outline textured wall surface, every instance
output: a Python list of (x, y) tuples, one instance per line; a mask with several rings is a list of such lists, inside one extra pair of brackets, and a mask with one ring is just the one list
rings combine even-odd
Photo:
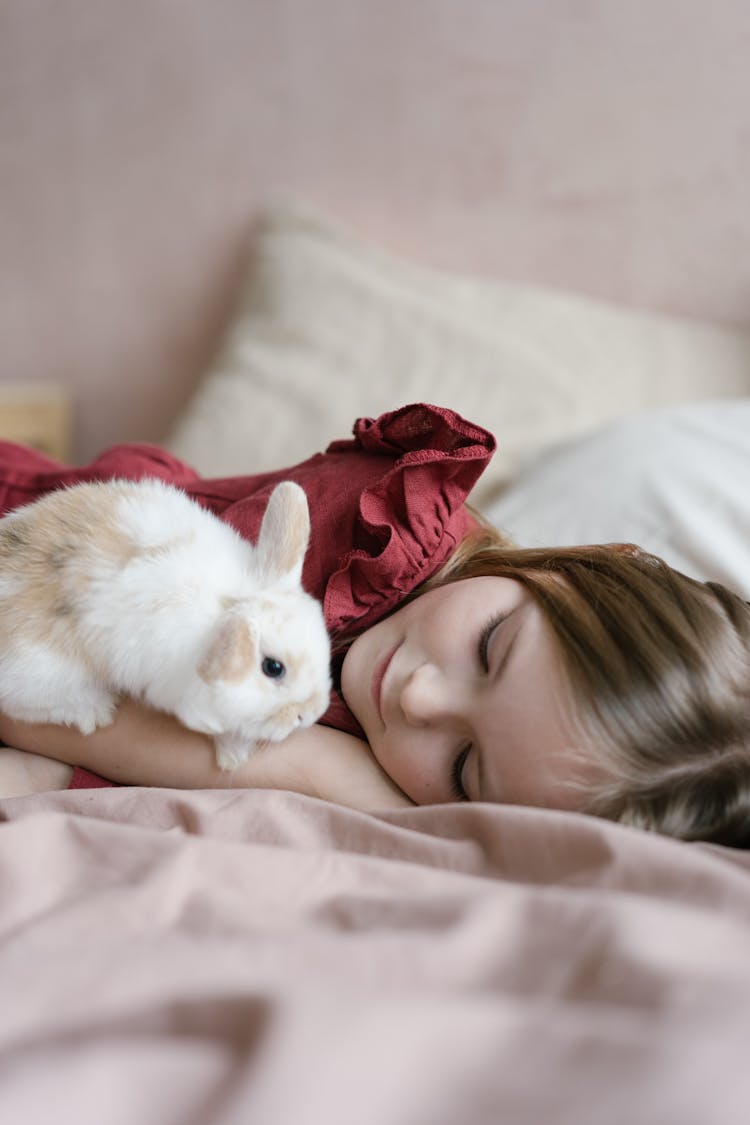
[(565, 287), (638, 306), (744, 324), (750, 323), (750, 68), (750, 6), (739, 0), (437, 0), (254, 0), (65, 0), (0, 0), (0, 381), (60, 381), (74, 391), (78, 458), (120, 438), (160, 438), (206, 366), (228, 312), (252, 220), (263, 201), (280, 190), (307, 199), (357, 231), (428, 265)]

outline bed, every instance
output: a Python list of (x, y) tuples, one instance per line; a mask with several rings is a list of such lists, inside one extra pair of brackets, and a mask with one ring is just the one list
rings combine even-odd
[[(286, 792), (187, 792), (125, 788), (44, 794), (0, 801), (2, 1037), (0, 1100), (4, 1119), (174, 1123), (183, 1121), (372, 1122), (592, 1121), (727, 1122), (744, 1120), (750, 1081), (743, 1057), (750, 1000), (750, 858), (720, 847), (682, 844), (574, 814), (484, 805), (360, 813)], [(633, 539), (699, 577), (723, 579), (750, 595), (745, 482), (750, 466), (750, 398), (741, 395), (743, 333), (651, 318), (536, 292), (525, 296), (536, 308), (507, 321), (494, 346), (515, 349), (529, 317), (542, 336), (550, 304), (557, 316), (558, 364), (536, 375), (503, 405), (501, 380), (513, 365), (493, 365), (494, 400), (483, 387), (488, 409), (527, 411), (527, 437), (497, 462), (472, 498), (485, 515), (523, 544)], [(249, 264), (248, 295), (228, 327), (226, 345), (166, 442), (207, 472), (241, 471), (250, 441), (255, 459), (273, 455), (263, 445), (280, 394), (292, 412), (300, 396), (263, 372), (282, 369), (307, 389), (311, 366), (336, 383), (355, 361), (331, 363), (326, 352), (351, 356), (366, 333), (353, 315), (334, 343), (316, 338), (321, 301), (338, 302), (357, 262), (362, 290), (352, 301), (417, 393), (433, 369), (414, 360), (414, 348), (429, 356), (437, 332), (454, 332), (452, 400), (461, 398), (461, 373), (475, 361), (469, 293), (461, 326), (436, 285), (426, 325), (410, 314), (402, 337), (393, 326), (398, 308), (419, 297), (427, 279), (305, 212), (274, 209)], [(714, 368), (718, 337), (732, 394), (629, 413), (588, 395), (587, 371), (570, 361), (580, 382), (562, 376), (566, 315), (607, 321), (610, 339), (621, 333), (620, 355), (650, 332), (685, 333), (699, 380), (702, 343)], [(295, 305), (299, 274), (309, 281), (316, 254), (322, 259), (313, 310)], [(266, 255), (280, 244), (275, 301), (258, 294), (257, 271), (270, 286)], [(533, 398), (549, 394), (553, 375), (566, 390), (555, 416), (533, 409)], [(508, 289), (473, 293), (475, 302), (504, 299), (511, 306)], [(242, 398), (271, 405), (253, 411), (254, 434)], [(579, 404), (602, 415), (577, 426)], [(396, 275), (400, 287), (384, 295), (383, 273)], [(346, 395), (341, 385), (323, 396), (331, 403)]]
[[(744, 196), (720, 176), (748, 119), (741, 97), (747, 14), (725, 4), (706, 29), (698, 6), (665, 4), (648, 35), (622, 5), (489, 5), (470, 0), (471, 22), (442, 4), (433, 22), (425, 4), (361, 6), (373, 52), (388, 57), (390, 99), (417, 90), (407, 123), (428, 138), (412, 163), (377, 133), (368, 149), (336, 76), (316, 64), (351, 47), (356, 27), (347, 5), (326, 0), (315, 19), (293, 4), (276, 5), (274, 16), (222, 1), (223, 24), (197, 4), (137, 6), (136, 14), (78, 3), (73, 21), (10, 4), (7, 122), (31, 122), (5, 161), (19, 220), (4, 245), (30, 289), (14, 291), (6, 338), (14, 378), (58, 377), (76, 390), (80, 409), (76, 454), (82, 460), (113, 440), (155, 439), (208, 475), (289, 465), (349, 433), (353, 419), (417, 400), (445, 404), (494, 431), (501, 447), (471, 498), (477, 509), (521, 544), (633, 540), (697, 577), (720, 579), (750, 598), (750, 339)], [(290, 792), (180, 791), (121, 787), (0, 799), (0, 1119), (78, 1125), (318, 1125), (539, 1125), (745, 1125), (750, 1101), (750, 857), (718, 846), (680, 843), (577, 814), (479, 804), (360, 813)], [(628, 89), (645, 112), (654, 94), (696, 87), (693, 118), (680, 101), (660, 103), (663, 122), (701, 121), (705, 163), (687, 171), (694, 137), (674, 126), (669, 167), (653, 120), (642, 170), (634, 133), (607, 148), (609, 114), (626, 124)], [(463, 127), (467, 118), (487, 129), (500, 95), (517, 109), (518, 139), (481, 167)], [(133, 59), (165, 76), (154, 120), (130, 85)], [(435, 49), (407, 88), (402, 18)], [(245, 113), (265, 161), (255, 183), (238, 142)], [(245, 99), (248, 57), (262, 70), (268, 117)], [(684, 53), (662, 84), (673, 22), (687, 12)], [(570, 40), (545, 28), (549, 22), (573, 37), (603, 101), (587, 100)], [(445, 141), (463, 175), (438, 183), (430, 160)], [(448, 114), (445, 129), (430, 135), (421, 82)], [(368, 107), (369, 55), (361, 77), (350, 53), (343, 71)], [(550, 89), (538, 93), (532, 43), (540, 43)], [(693, 222), (682, 240), (668, 217), (678, 203)], [(721, 78), (708, 109), (695, 73)], [(555, 188), (532, 183), (528, 153)], [(59, 185), (37, 173), (59, 157)], [(46, 332), (30, 331), (35, 309), (44, 308)], [(277, 141), (283, 120), (293, 143), (280, 153)], [(706, 36), (713, 67), (697, 70)], [(94, 197), (110, 201), (92, 220), (87, 209)], [(281, 47), (290, 70), (270, 73)], [(317, 99), (306, 117), (302, 94), (313, 87)], [(62, 119), (76, 143), (63, 153)], [(140, 17), (151, 21), (142, 56)]]

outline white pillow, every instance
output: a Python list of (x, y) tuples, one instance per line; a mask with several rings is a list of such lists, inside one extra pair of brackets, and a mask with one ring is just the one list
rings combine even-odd
[(282, 206), (268, 212), (259, 226), (239, 306), (222, 351), (165, 444), (206, 474), (218, 475), (277, 468), (302, 459), (349, 433), (354, 419), (420, 400), (447, 406), (493, 431), (501, 442), (499, 452), (474, 493), (475, 503), (490, 503), (527, 457), (562, 439), (585, 432), (606, 421), (648, 407), (713, 396), (750, 394), (750, 334), (743, 331), (621, 309), (598, 301), (509, 282), (462, 278), (414, 266), (379, 251), (298, 206)]
[(701, 403), (649, 413), (613, 424), (584, 439), (567, 442), (546, 453), (524, 471), (500, 499), (485, 510), (485, 515), (522, 546), (547, 546), (631, 540), (696, 578), (717, 580), (750, 599), (750, 398), (739, 400)]

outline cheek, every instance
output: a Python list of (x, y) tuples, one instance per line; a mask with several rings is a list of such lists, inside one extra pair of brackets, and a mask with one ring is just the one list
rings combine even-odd
[(446, 786), (440, 766), (440, 755), (434, 742), (434, 735), (406, 731), (398, 734), (392, 733), (373, 740), (371, 747), (374, 756), (384, 770), (406, 795), (418, 804), (438, 803), (446, 799)]
[(361, 724), (365, 717), (363, 713), (363, 704), (366, 699), (369, 683), (367, 672), (368, 663), (366, 647), (364, 643), (364, 638), (357, 638), (345, 655), (341, 673), (341, 688), (344, 699), (350, 709)]
[(387, 626), (385, 622), (377, 625), (355, 639), (345, 656), (341, 673), (341, 689), (345, 702), (363, 727), (368, 736), (374, 733), (381, 725), (372, 697), (372, 679), (377, 665), (385, 653), (391, 649), (398, 638)]

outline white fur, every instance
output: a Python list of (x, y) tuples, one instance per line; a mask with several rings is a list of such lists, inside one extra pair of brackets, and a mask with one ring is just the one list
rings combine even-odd
[[(111, 721), (119, 694), (138, 696), (156, 709), (172, 713), (189, 728), (214, 736), (218, 763), (225, 769), (240, 764), (260, 741), (284, 739), (294, 728), (315, 723), (328, 705), (330, 646), (320, 604), (302, 589), (300, 579), (309, 537), (309, 515), (304, 490), (285, 481), (272, 492), (256, 546), (179, 491), (158, 481), (117, 482), (78, 485), (51, 494), (0, 521), (0, 709), (26, 721), (70, 724), (87, 733)], [(272, 679), (261, 671), (265, 656), (284, 665), (284, 676)], [(4, 528), (21, 533), (23, 541), (3, 538)]]

